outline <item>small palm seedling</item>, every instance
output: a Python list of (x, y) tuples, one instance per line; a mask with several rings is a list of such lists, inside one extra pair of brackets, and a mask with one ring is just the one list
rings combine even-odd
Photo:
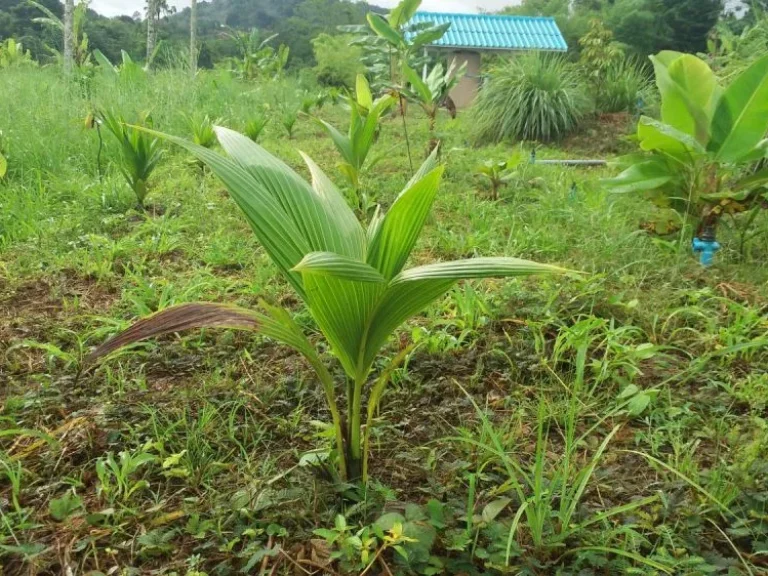
[(428, 153), (435, 149), (438, 143), (435, 133), (438, 110), (444, 105), (455, 119), (456, 109), (448, 94), (457, 84), (466, 71), (466, 62), (457, 71), (454, 60), (446, 72), (442, 64), (435, 65), (424, 80), (410, 67), (406, 63), (403, 67), (404, 78), (410, 84), (410, 88), (403, 91), (409, 99), (418, 103), (427, 115), (429, 122), (430, 139)]
[(247, 121), (244, 132), (247, 137), (254, 142), (257, 142), (269, 121), (268, 115), (262, 113), (256, 115)]
[(314, 100), (314, 105), (317, 110), (322, 110), (327, 102), (328, 102), (330, 98), (330, 93), (326, 90), (321, 90), (315, 95)]
[(187, 118), (192, 134), (194, 143), (205, 148), (212, 148), (216, 142), (216, 137), (214, 129), (214, 123), (207, 114), (202, 117), (196, 116), (188, 116)]
[(281, 124), (285, 130), (290, 140), (293, 139), (294, 131), (297, 120), (298, 120), (299, 112), (295, 107), (289, 106), (283, 106), (281, 110), (280, 119)]
[(300, 109), (303, 114), (308, 115), (312, 112), (312, 109), (316, 107), (317, 101), (316, 96), (308, 92), (304, 92), (301, 97)]
[(346, 135), (327, 122), (317, 118), (314, 120), (326, 130), (344, 161), (337, 166), (355, 193), (358, 203), (362, 200), (361, 189), (361, 176), (364, 168), (373, 166), (374, 162), (366, 163), (375, 140), (381, 116), (397, 102), (396, 98), (390, 95), (385, 96), (374, 101), (369, 85), (364, 76), (358, 75), (356, 85), (356, 95), (347, 97), (347, 103), (350, 109), (350, 125)]
[[(119, 143), (122, 162), (120, 168), (121, 172), (129, 185), (136, 195), (138, 207), (143, 210), (145, 199), (149, 190), (148, 182), (152, 173), (157, 166), (162, 157), (162, 152), (159, 139), (148, 132), (137, 127), (127, 125), (120, 115), (107, 111), (101, 111), (99, 116), (102, 123)], [(139, 118), (138, 125), (152, 127), (152, 120), (150, 114), (144, 114)]]
[[(140, 340), (193, 328), (226, 327), (254, 331), (285, 344), (302, 354), (313, 368), (322, 387), (332, 417), (336, 448), (333, 454), (341, 479), (367, 481), (369, 433), (390, 373), (403, 358), (391, 360), (375, 380), (370, 380), (375, 360), (395, 330), (462, 279), (523, 276), (563, 271), (556, 267), (513, 258), (479, 258), (404, 268), (431, 211), (443, 172), (432, 154), (384, 215), (376, 216), (365, 230), (332, 182), (309, 157), (303, 156), (313, 177), (310, 185), (292, 169), (241, 134), (219, 127), (216, 133), (227, 157), (175, 137), (164, 136), (204, 161), (222, 181), (243, 212), (268, 255), (306, 305), (347, 377), (339, 384), (288, 311), (262, 303), (260, 311), (213, 303), (191, 303), (171, 307), (143, 319), (93, 352), (94, 359)], [(342, 414), (337, 396), (342, 390), (346, 400), (346, 414)], [(365, 388), (369, 387), (367, 411), (362, 407)]]

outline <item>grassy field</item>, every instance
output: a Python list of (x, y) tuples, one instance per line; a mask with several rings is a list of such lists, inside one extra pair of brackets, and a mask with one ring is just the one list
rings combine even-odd
[[(373, 429), (370, 484), (365, 492), (333, 482), (314, 462), (315, 449), (330, 447), (329, 416), (314, 375), (300, 356), (264, 338), (225, 330), (189, 332), (141, 344), (94, 366), (83, 363), (89, 352), (135, 319), (174, 304), (202, 300), (253, 306), (261, 299), (291, 308), (307, 334), (317, 335), (311, 317), (269, 260), (221, 183), (180, 149), (167, 147), (142, 213), (119, 171), (116, 147), (105, 132), (100, 174), (98, 133), (83, 126), (93, 106), (115, 108), (128, 117), (150, 109), (157, 130), (190, 138), (189, 115), (207, 114), (218, 123), (241, 131), (257, 109), (273, 117), (261, 144), (306, 176), (298, 150), (306, 152), (338, 183), (337, 154), (323, 131), (303, 117), (290, 140), (278, 121), (280, 105), (297, 97), (295, 80), (245, 86), (223, 74), (206, 73), (195, 80), (167, 71), (130, 84), (98, 75), (88, 87), (66, 85), (51, 68), (0, 72), (0, 128), (10, 173), (0, 184), (0, 574), (503, 574), (768, 574), (768, 298), (768, 235), (758, 234), (740, 251), (738, 232), (725, 229), (715, 267), (701, 268), (680, 236), (657, 237), (642, 227), (654, 211), (642, 197), (608, 195), (598, 182), (614, 170), (581, 170), (523, 164), (495, 202), (474, 169), (485, 160), (501, 160), (516, 152), (516, 146), (470, 147), (466, 115), (439, 117), (446, 176), (414, 261), (491, 255), (517, 256), (581, 271), (582, 275), (462, 284), (408, 326), (387, 347), (392, 353), (416, 344), (393, 376)], [(369, 194), (388, 206), (411, 177), (400, 117), (387, 117), (376, 150), (387, 153), (366, 181)], [(631, 147), (623, 139), (631, 123), (594, 123), (558, 148), (540, 148), (537, 157), (608, 157)], [(408, 118), (414, 160), (420, 162), (429, 139), (426, 118), (412, 105)], [(329, 104), (316, 114), (343, 127), (348, 118), (343, 108)], [(768, 230), (764, 215), (756, 229)]]

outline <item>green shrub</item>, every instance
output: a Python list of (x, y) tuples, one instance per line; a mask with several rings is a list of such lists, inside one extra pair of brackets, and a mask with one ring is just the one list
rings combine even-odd
[(365, 68), (361, 61), (363, 57), (362, 50), (359, 46), (349, 46), (353, 36), (345, 35), (339, 35), (333, 36), (323, 33), (312, 40), (313, 49), (317, 65), (315, 69), (319, 83), (328, 86), (346, 87), (350, 88), (354, 86), (356, 75), (365, 72)]
[(475, 142), (493, 141), (498, 142), (507, 139), (549, 141), (557, 139), (577, 128), (581, 120), (590, 109), (590, 102), (585, 82), (576, 67), (566, 61), (563, 57), (531, 53), (514, 58), (493, 70), (487, 83), (480, 92), (472, 112), (472, 121)]
[(606, 69), (602, 85), (597, 97), (596, 107), (602, 113), (634, 112), (643, 107), (655, 98), (653, 84), (649, 70), (634, 58), (617, 60)]

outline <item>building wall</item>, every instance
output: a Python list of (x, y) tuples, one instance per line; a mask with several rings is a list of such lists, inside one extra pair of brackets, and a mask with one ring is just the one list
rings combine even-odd
[(467, 64), (466, 73), (455, 88), (451, 92), (450, 96), (458, 108), (465, 108), (470, 106), (476, 97), (480, 86), (481, 56), (480, 52), (466, 51), (455, 51), (448, 58), (454, 62), (457, 69), (465, 63)]

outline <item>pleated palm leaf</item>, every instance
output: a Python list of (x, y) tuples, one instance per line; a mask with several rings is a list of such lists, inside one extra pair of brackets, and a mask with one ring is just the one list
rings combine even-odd
[(187, 149), (206, 164), (220, 178), (242, 210), (266, 252), (305, 303), (346, 374), (346, 410), (343, 416), (337, 401), (337, 385), (315, 349), (286, 310), (262, 304), (259, 311), (212, 303), (185, 304), (169, 308), (142, 320), (95, 351), (93, 357), (103, 356), (125, 345), (159, 335), (197, 327), (225, 327), (255, 331), (289, 346), (303, 355), (316, 372), (332, 416), (336, 442), (335, 456), (341, 478), (367, 481), (367, 446), (373, 415), (384, 390), (389, 369), (385, 369), (372, 385), (368, 396), (366, 437), (362, 438), (363, 396), (376, 358), (392, 333), (402, 324), (463, 279), (494, 277), (511, 277), (563, 271), (555, 267), (513, 258), (480, 258), (431, 264), (405, 269), (405, 265), (419, 237), (437, 193), (443, 170), (432, 155), (400, 194), (386, 215), (378, 215), (365, 230), (336, 187), (309, 157), (303, 156), (313, 178), (310, 185), (285, 164), (240, 133), (217, 127), (218, 140), (228, 157), (175, 137), (164, 137)]

